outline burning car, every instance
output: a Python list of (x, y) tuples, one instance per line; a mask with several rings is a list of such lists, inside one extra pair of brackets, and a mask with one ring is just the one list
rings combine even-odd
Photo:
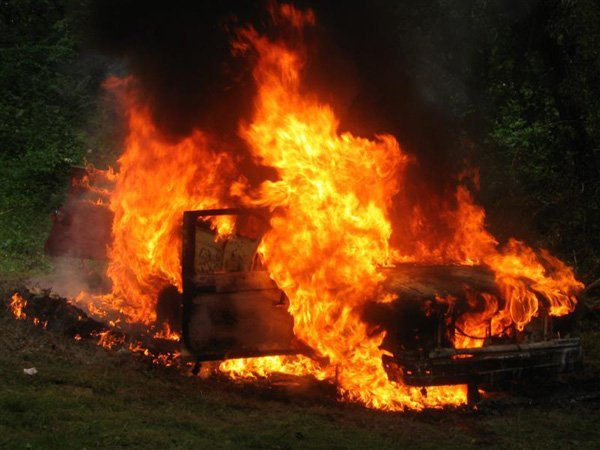
[[(386, 332), (380, 348), (386, 351), (382, 358), (388, 378), (407, 385), (420, 387), (465, 384), (469, 386), (470, 402), (476, 401), (479, 384), (492, 388), (509, 379), (529, 371), (544, 371), (549, 375), (573, 370), (581, 358), (579, 338), (569, 337), (570, 325), (551, 318), (551, 303), (542, 297), (540, 309), (536, 318), (520, 331), (513, 323), (499, 330), (494, 324), (493, 315), (482, 309), (485, 296), (494, 295), (501, 299), (491, 270), (482, 266), (450, 265), (421, 265), (406, 263), (380, 269), (382, 287), (395, 297), (383, 303), (374, 300), (363, 305), (360, 315), (375, 333)], [(262, 265), (257, 250), (268, 223), (251, 212), (232, 209), (219, 210), (189, 211), (184, 213), (183, 262), (183, 339), (189, 352), (197, 361), (273, 355), (302, 354), (317, 356), (311, 348), (297, 339), (293, 331), (293, 318), (288, 312), (289, 300)], [(236, 217), (235, 232), (226, 239), (218, 239), (207, 218), (230, 214)], [(468, 324), (468, 315), (479, 315), (476, 329)]]
[[(528, 373), (556, 374), (573, 370), (582, 359), (579, 339), (571, 336), (573, 319), (552, 316), (552, 303), (540, 292), (536, 292), (540, 305), (535, 318), (520, 330), (512, 321), (499, 328), (495, 315), (506, 306), (496, 302), (503, 299), (491, 268), (479, 265), (446, 265), (401, 263), (391, 266), (378, 268), (379, 286), (390, 296), (383, 301), (374, 298), (361, 305), (357, 313), (373, 335), (386, 335), (381, 343), (383, 367), (389, 380), (423, 389), (432, 386), (467, 385), (470, 403), (478, 399), (478, 387), (493, 389), (512, 379)], [(307, 357), (327, 367), (328, 357), (320, 354), (296, 336), (288, 296), (271, 277), (259, 251), (262, 238), (269, 229), (268, 213), (254, 209), (215, 209), (184, 212), (182, 228), (182, 293), (168, 287), (158, 294), (156, 304), (156, 325), (170, 333), (181, 334), (187, 359), (195, 362), (276, 356)], [(54, 225), (46, 246), (47, 253), (53, 256), (104, 258), (111, 238), (104, 228), (80, 226), (78, 221), (85, 220), (106, 225), (112, 218), (110, 211), (94, 197), (104, 195), (99, 186), (109, 187), (105, 173), (90, 167), (74, 169), (72, 187), (63, 208), (54, 214)], [(219, 236), (214, 222), (229, 220), (232, 225), (227, 235)]]
[[(341, 397), (380, 409), (393, 410), (459, 404), (476, 398), (479, 386), (491, 386), (526, 371), (541, 370), (556, 373), (574, 368), (581, 355), (579, 340), (569, 334), (568, 315), (574, 311), (581, 286), (571, 268), (545, 250), (535, 250), (512, 238), (502, 246), (485, 226), (485, 211), (473, 199), (479, 178), (474, 170), (455, 177), (455, 189), (446, 199), (432, 196), (415, 199), (406, 195), (407, 176), (413, 161), (391, 134), (365, 138), (341, 131), (333, 108), (305, 90), (301, 82), (304, 64), (303, 29), (315, 25), (314, 13), (285, 5), (272, 9), (273, 22), (287, 31), (278, 35), (262, 34), (250, 27), (240, 29), (233, 44), (234, 51), (251, 55), (256, 90), (253, 116), (240, 125), (239, 136), (247, 150), (246, 161), (215, 136), (198, 129), (176, 141), (165, 139), (158, 129), (133, 77), (108, 80), (107, 85), (119, 98), (128, 118), (128, 134), (117, 172), (76, 173), (64, 209), (56, 213), (47, 249), (49, 254), (107, 258), (111, 294), (88, 296), (87, 303), (97, 310), (118, 312), (124, 321), (158, 329), (166, 336), (181, 337), (190, 358), (196, 361), (223, 360), (218, 369), (234, 378), (279, 372), (335, 380)], [(111, 230), (99, 233), (91, 226), (108, 222)], [(82, 209), (74, 206), (85, 205), (85, 220), (76, 218)]]

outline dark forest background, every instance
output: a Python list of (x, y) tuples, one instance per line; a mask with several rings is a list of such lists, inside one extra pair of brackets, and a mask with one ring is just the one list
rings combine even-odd
[[(368, 4), (385, 11), (389, 59), (404, 61), (398, 72), (401, 82), (409, 81), (421, 111), (433, 111), (426, 133), (436, 133), (437, 120), (443, 116), (444, 127), (453, 124), (452, 142), (447, 147), (457, 148), (456, 159), (467, 156), (481, 168), (481, 191), (478, 199), (487, 209), (490, 229), (502, 240), (512, 235), (526, 239), (530, 245), (547, 247), (574, 266), (581, 278), (587, 281), (600, 277), (600, 3), (594, 0), (501, 1), (477, 0), (466, 2), (434, 0), (424, 2), (404, 1), (375, 1)], [(115, 163), (123, 132), (117, 110), (100, 86), (107, 74), (126, 70), (127, 62), (101, 52), (90, 43), (87, 27), (88, 0), (0, 0), (0, 273), (21, 272), (47, 267), (41, 251), (50, 225), (49, 212), (61, 204), (67, 185), (70, 166), (90, 161), (100, 167)], [(420, 113), (419, 121), (428, 117)]]

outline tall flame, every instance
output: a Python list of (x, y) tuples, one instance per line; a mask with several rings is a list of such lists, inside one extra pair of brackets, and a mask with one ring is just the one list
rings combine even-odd
[[(161, 135), (151, 119), (149, 110), (135, 100), (135, 80), (130, 77), (123, 80), (110, 78), (105, 85), (118, 95), (127, 112), (128, 128), (124, 151), (118, 162), (120, 171), (116, 174), (114, 191), (111, 196), (110, 206), (114, 213), (113, 230), (113, 243), (109, 253), (110, 262), (107, 273), (113, 284), (112, 294), (101, 299), (96, 298), (95, 303), (102, 302), (105, 308), (117, 309), (131, 321), (149, 324), (154, 323), (156, 298), (160, 290), (169, 284), (181, 288), (181, 231), (183, 211), (226, 206), (228, 186), (226, 180), (234, 171), (233, 161), (227, 153), (213, 150), (210, 140), (203, 132), (196, 130), (189, 136), (177, 142), (170, 142)], [(213, 222), (220, 234), (228, 234), (234, 225), (229, 218), (224, 217)]]
[[(302, 93), (300, 87), (302, 60), (299, 52), (280, 42), (273, 42), (247, 29), (242, 36), (259, 55), (254, 75), (258, 89), (255, 114), (251, 123), (242, 128), (242, 135), (261, 162), (277, 169), (280, 180), (264, 182), (257, 192), (242, 198), (250, 205), (268, 206), (275, 211), (271, 223), (272, 228), (264, 238), (260, 249), (273, 278), (289, 297), (295, 334), (326, 358), (335, 371), (342, 395), (376, 408), (395, 409), (464, 401), (464, 390), (460, 388), (434, 388), (425, 396), (419, 391), (389, 381), (382, 365), (381, 334), (372, 336), (358, 314), (365, 302), (384, 296), (377, 288), (382, 278), (376, 267), (390, 263), (389, 240), (392, 230), (389, 218), (392, 197), (397, 192), (402, 173), (409, 159), (392, 136), (382, 134), (374, 141), (338, 132), (338, 122), (331, 108)], [(306, 16), (303, 23), (296, 18), (293, 27), (300, 28), (311, 21), (312, 16)], [(239, 362), (223, 364), (222, 370), (240, 369)], [(289, 366), (277, 370), (289, 371)], [(252, 370), (258, 369), (254, 360)]]

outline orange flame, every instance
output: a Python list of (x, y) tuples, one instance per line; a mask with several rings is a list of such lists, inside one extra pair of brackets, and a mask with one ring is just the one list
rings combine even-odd
[[(155, 127), (146, 108), (134, 101), (135, 82), (132, 77), (122, 80), (111, 78), (105, 84), (120, 97), (128, 113), (129, 131), (125, 143), (125, 150), (118, 162), (120, 170), (115, 176), (115, 186), (110, 199), (110, 208), (114, 211), (113, 232), (113, 243), (109, 253), (110, 262), (107, 272), (113, 283), (112, 294), (101, 299), (94, 298), (95, 309), (117, 310), (130, 321), (152, 324), (155, 319), (155, 303), (159, 291), (169, 283), (181, 289), (181, 271), (180, 258), (182, 213), (186, 210), (203, 209), (225, 206), (227, 186), (224, 181), (233, 168), (233, 162), (227, 153), (212, 151), (208, 136), (198, 130), (179, 142), (173, 143), (166, 140)], [(223, 216), (212, 221), (221, 236), (230, 233), (233, 225), (229, 217)]]
[[(435, 251), (443, 255), (446, 261), (464, 264), (483, 264), (491, 268), (494, 272), (501, 299), (490, 293), (483, 293), (478, 299), (468, 298), (474, 307), (483, 305), (483, 312), (464, 314), (459, 321), (465, 336), (454, 343), (456, 347), (479, 347), (483, 345), (486, 335), (484, 331), (488, 326), (488, 335), (499, 335), (509, 330), (512, 324), (519, 331), (539, 313), (541, 298), (547, 303), (545, 307), (550, 315), (561, 316), (570, 313), (575, 309), (577, 293), (583, 288), (583, 284), (576, 280), (572, 269), (545, 250), (535, 251), (519, 241), (511, 238), (507, 244), (501, 247), (496, 240), (485, 228), (485, 213), (482, 207), (475, 204), (471, 194), (463, 185), (458, 187), (456, 197), (457, 209), (447, 213), (449, 220), (458, 227), (451, 238)], [(424, 253), (421, 257), (428, 261), (432, 255)]]
[(19, 293), (15, 292), (11, 297), (11, 301), (9, 306), (12, 313), (14, 317), (18, 320), (23, 320), (27, 318), (27, 316), (23, 309), (27, 306), (27, 300), (23, 299), (23, 298)]
[[(264, 182), (257, 191), (249, 195), (242, 194), (236, 185), (235, 190), (247, 204), (267, 206), (276, 211), (271, 221), (272, 228), (264, 238), (260, 250), (264, 257), (272, 277), (288, 296), (296, 335), (329, 360), (328, 373), (335, 372), (342, 396), (376, 408), (395, 409), (464, 401), (464, 390), (460, 388), (432, 388), (426, 397), (418, 390), (389, 381), (382, 365), (381, 335), (371, 336), (359, 316), (360, 307), (368, 301), (384, 295), (377, 290), (382, 277), (376, 267), (389, 263), (389, 239), (392, 231), (389, 219), (391, 200), (397, 190), (400, 177), (409, 159), (392, 136), (382, 135), (373, 141), (337, 131), (338, 122), (331, 108), (300, 92), (302, 62), (299, 52), (280, 42), (273, 42), (251, 30), (242, 32), (243, 40), (259, 54), (258, 63), (253, 72), (258, 88), (254, 118), (242, 131), (254, 154), (263, 163), (277, 169), (280, 180)], [(269, 371), (295, 372), (288, 364), (295, 358), (262, 359)], [(222, 369), (231, 372), (244, 370), (244, 361), (223, 364)], [(291, 26), (301, 27), (297, 14)], [(251, 370), (261, 372), (255, 359)], [(318, 373), (322, 376), (329, 375), (321, 369)], [(301, 364), (300, 374), (307, 366)]]
[(97, 338), (97, 345), (107, 349), (112, 350), (123, 345), (125, 340), (123, 336), (112, 333), (110, 330), (108, 330), (97, 332), (92, 332), (90, 335)]
[[(388, 381), (381, 364), (383, 335), (370, 337), (356, 312), (364, 302), (384, 295), (376, 289), (381, 278), (376, 269), (390, 262), (390, 201), (397, 191), (408, 159), (392, 136), (383, 135), (372, 141), (337, 132), (337, 120), (331, 108), (300, 92), (302, 52), (289, 47), (287, 43), (273, 42), (249, 29), (241, 33), (245, 44), (239, 48), (253, 47), (259, 56), (254, 75), (258, 88), (255, 114), (251, 124), (241, 130), (257, 158), (278, 170), (279, 180), (266, 182), (250, 195), (242, 194), (239, 185), (232, 189), (249, 205), (268, 206), (277, 211), (272, 220), (272, 229), (263, 240), (261, 250), (272, 276), (288, 295), (295, 326), (294, 333), (327, 358), (334, 367), (343, 396), (376, 408), (397, 409), (406, 406), (417, 408), (464, 401), (464, 389), (459, 387), (430, 388), (426, 398), (418, 391)], [(514, 240), (501, 250), (496, 240), (485, 228), (485, 213), (473, 200), (468, 188), (460, 185), (456, 193), (456, 209), (443, 213), (454, 231), (438, 248), (422, 247), (420, 254), (408, 255), (393, 252), (395, 260), (403, 261), (485, 264), (493, 269), (505, 303), (502, 309), (497, 298), (488, 292), (468, 298), (474, 308), (484, 303), (484, 312), (464, 314), (459, 320), (463, 333), (454, 340), (457, 347), (481, 347), (485, 336), (502, 333), (513, 322), (519, 330), (536, 314), (538, 307), (537, 291), (551, 301), (550, 314), (559, 315), (573, 311), (576, 291), (581, 288), (568, 267), (545, 252), (538, 254)], [(222, 363), (222, 370), (239, 374), (279, 371), (299, 373), (307, 369), (295, 359), (287, 357), (248, 361), (240, 360)], [(312, 368), (308, 371), (326, 376), (322, 369)], [(296, 14), (292, 27), (301, 27)]]

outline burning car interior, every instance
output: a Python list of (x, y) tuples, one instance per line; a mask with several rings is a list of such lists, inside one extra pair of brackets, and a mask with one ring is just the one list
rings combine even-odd
[[(173, 367), (187, 375), (250, 383), (282, 375), (290, 380), (306, 378), (332, 386), (336, 401), (387, 412), (455, 408), (476, 408), (482, 397), (537, 378), (555, 379), (582, 369), (584, 353), (577, 325), (586, 288), (573, 262), (512, 231), (519, 227), (492, 226), (479, 194), (484, 184), (472, 142), (465, 138), (454, 146), (436, 105), (420, 106), (412, 84), (406, 97), (380, 95), (387, 108), (375, 115), (370, 98), (360, 99), (361, 82), (353, 82), (378, 68), (349, 70), (337, 54), (348, 50), (320, 25), (319, 7), (273, 1), (261, 3), (259, 20), (247, 20), (260, 6), (249, 6), (233, 18), (207, 26), (207, 41), (226, 56), (206, 66), (219, 69), (218, 75), (205, 75), (201, 100), (190, 90), (189, 99), (167, 72), (185, 67), (187, 47), (164, 42), (168, 70), (153, 70), (153, 55), (135, 50), (151, 33), (141, 27), (139, 42), (132, 37), (113, 52), (134, 53), (121, 75), (108, 75), (102, 90), (117, 106), (124, 136), (120, 155), (112, 167), (89, 164), (71, 167), (69, 186), (61, 205), (50, 213), (51, 227), (43, 251), (53, 261), (67, 261), (77, 273), (14, 292), (9, 304), (13, 315), (48, 330), (63, 329), (75, 339), (89, 338), (107, 350), (125, 349), (149, 358), (155, 366)], [(335, 8), (323, 6), (323, 22), (333, 21)], [(377, 85), (368, 81), (368, 93), (377, 92)], [(182, 30), (192, 26), (178, 15)], [(190, 62), (191, 76), (201, 71)], [(202, 57), (215, 56), (202, 46)]]

